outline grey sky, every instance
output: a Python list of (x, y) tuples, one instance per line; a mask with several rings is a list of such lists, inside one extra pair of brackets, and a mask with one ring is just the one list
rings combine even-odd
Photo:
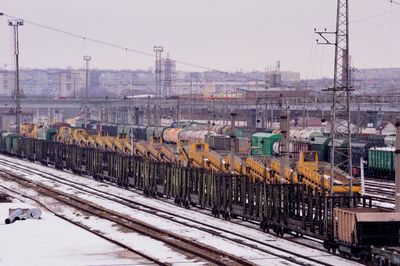
[[(336, 0), (162, 0), (1, 0), (0, 11), (5, 13), (64, 30), (151, 53), (154, 44), (162, 44), (172, 58), (218, 69), (230, 71), (239, 70), (262, 70), (268, 65), (272, 65), (280, 58), (283, 70), (301, 71), (302, 77), (332, 76), (333, 47), (317, 46), (315, 42), (314, 27), (334, 29)], [(80, 67), (84, 64), (81, 56), (85, 53), (93, 56), (93, 67), (120, 69), (127, 67), (131, 69), (152, 67), (154, 59), (146, 56), (130, 53), (86, 41), (79, 40), (26, 23), (20, 30), (21, 48), (21, 65), (40, 68), (53, 67)], [(355, 66), (361, 68), (399, 66), (400, 62), (400, 5), (390, 4), (388, 0), (351, 0), (351, 21), (381, 14), (386, 14), (351, 24), (351, 52)], [(0, 18), (0, 62), (11, 62), (11, 34), (6, 18)], [(176, 65), (179, 70), (197, 70), (186, 66)]]

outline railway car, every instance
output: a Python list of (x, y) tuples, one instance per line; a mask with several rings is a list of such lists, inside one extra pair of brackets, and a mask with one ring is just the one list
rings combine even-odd
[[(121, 153), (43, 140), (20, 138), (18, 134), (3, 134), (1, 143), (6, 146), (7, 139), (13, 145), (13, 137), (18, 141), (16, 151), (25, 158), (31, 158), (44, 164), (54, 165), (56, 169), (67, 169), (77, 174), (91, 176), (97, 180), (107, 180), (125, 188), (132, 187), (143, 190), (145, 195), (174, 198), (176, 204), (188, 207), (192, 205), (210, 209), (215, 216), (227, 219), (231, 217), (241, 217), (259, 222), (261, 228), (267, 231), (271, 230), (280, 235), (291, 232), (312, 237), (323, 241), (326, 248), (330, 250), (338, 250), (342, 253), (363, 258), (370, 257), (380, 259), (384, 256), (396, 256), (394, 252), (386, 254), (380, 254), (370, 246), (389, 247), (398, 246), (399, 241), (400, 219), (397, 214), (381, 210), (371, 209), (372, 203), (369, 197), (338, 195), (330, 196), (316, 188), (311, 188), (301, 184), (271, 184), (267, 182), (264, 164), (259, 164), (261, 173), (256, 173), (256, 176), (264, 176), (249, 183), (248, 175), (242, 174), (240, 169), (237, 173), (211, 171), (206, 169), (172, 164), (137, 156), (127, 156)], [(167, 129), (163, 130), (163, 138), (177, 139), (180, 129)], [(227, 163), (221, 157), (212, 166), (223, 167)], [(347, 209), (351, 206), (361, 206), (368, 209)], [(29, 147), (22, 152), (18, 147)], [(207, 161), (201, 159), (200, 165)], [(5, 149), (6, 154), (13, 155)], [(225, 197), (232, 194), (232, 198)], [(251, 168), (257, 170), (257, 166)]]
[(251, 140), (246, 138), (237, 138), (236, 141), (236, 147), (235, 152), (240, 155), (243, 156), (247, 157), (248, 156), (251, 154)]
[(118, 135), (118, 125), (116, 124), (101, 124), (100, 127), (100, 131), (102, 135), (114, 136), (114, 137)]
[[(299, 159), (299, 157), (300, 153), (306, 151), (310, 151), (310, 149), (311, 145), (307, 142), (294, 141), (290, 141), (289, 144), (288, 150), (289, 156), (290, 158)], [(280, 141), (273, 143), (273, 155), (277, 156), (281, 155), (282, 151), (281, 150), (281, 143)]]
[(312, 151), (316, 151), (318, 154), (318, 158), (322, 161), (328, 162), (328, 157), (329, 150), (328, 145), (330, 141), (330, 138), (328, 137), (322, 136), (320, 137), (314, 137), (314, 138), (310, 140), (310, 150)]
[(147, 127), (145, 126), (134, 126), (132, 129), (132, 137), (137, 140), (143, 140), (147, 141), (147, 137), (146, 132)]
[(253, 135), (252, 134), (251, 143), (252, 147), (251, 148), (251, 154), (257, 156), (263, 155), (264, 156), (272, 156), (273, 154), (273, 147), (274, 143), (275, 143), (281, 139), (281, 135), (279, 134), (265, 133), (257, 133)]
[(322, 135), (321, 131), (316, 130), (312, 129), (290, 128), (290, 140), (297, 142), (308, 143), (314, 138), (317, 137), (322, 137)]
[(18, 141), (21, 136), (19, 134), (13, 133), (3, 133), (2, 136), (2, 140), (4, 143), (4, 149), (7, 155), (8, 154), (14, 156), (15, 156), (18, 154), (19, 150), (19, 141)]
[(206, 135), (206, 137), (205, 141), (209, 146), (211, 149), (219, 151), (228, 150), (230, 146), (230, 141), (231, 141), (229, 136), (227, 136), (220, 134), (209, 134), (211, 135)]
[(153, 140), (154, 133), (156, 129), (156, 127), (147, 127), (146, 130), (146, 136), (145, 140), (149, 142)]
[(117, 128), (117, 133), (119, 137), (130, 137), (131, 131), (131, 126), (129, 125), (123, 124), (119, 124)]
[(162, 139), (163, 133), (165, 129), (166, 131), (167, 127), (156, 127), (154, 131), (154, 133), (153, 138), (158, 141), (161, 141)]
[(395, 147), (377, 147), (369, 149), (368, 154), (368, 176), (372, 178), (394, 179), (395, 171)]
[(361, 170), (360, 169), (361, 166), (360, 163), (361, 158), (363, 158), (363, 161), (368, 162), (363, 166), (368, 170), (365, 172), (368, 172), (369, 152), (370, 149), (374, 147), (383, 147), (385, 146), (383, 140), (384, 139), (372, 139), (368, 141), (363, 140), (361, 141), (355, 141), (351, 143), (352, 147), (351, 154), (353, 170), (353, 176), (358, 177), (360, 177)]
[(47, 127), (41, 124), (42, 125), (38, 125), (36, 131), (36, 137), (33, 138), (44, 140), (45, 138), (46, 140), (46, 133), (48, 129)]
[(380, 142), (384, 142), (385, 137), (386, 137), (385, 135), (375, 134), (357, 133), (353, 133), (351, 137), (352, 137), (352, 140), (357, 141), (369, 141)]
[(27, 123), (21, 123), (20, 128), (20, 133), (21, 137), (34, 138), (38, 137), (37, 136), (37, 125), (33, 124), (35, 123), (31, 123), (25, 122)]
[[(400, 228), (400, 213), (398, 212), (380, 208), (335, 208), (333, 214), (333, 219), (334, 245), (325, 244), (327, 248), (338, 249), (340, 253), (350, 256), (359, 258), (363, 261), (371, 260), (371, 247), (377, 248), (378, 247), (382, 248), (388, 246), (397, 246), (400, 242), (400, 236), (399, 232)], [(400, 258), (398, 254), (396, 258)]]
[[(336, 138), (335, 143), (332, 144), (332, 139), (330, 139), (327, 146), (328, 148), (328, 153), (327, 162), (330, 162), (331, 160), (331, 152), (332, 148), (340, 149), (344, 151), (346, 151), (348, 146), (348, 141), (343, 139), (337, 139)], [(345, 160), (345, 159), (342, 154), (338, 153), (335, 153), (335, 159), (334, 157), (335, 165), (339, 165), (340, 163), (341, 162)]]
[(272, 128), (263, 128), (245, 127), (240, 127), (241, 134), (236, 136), (249, 139), (251, 139), (251, 136), (256, 133), (273, 133), (274, 129)]
[(163, 136), (162, 138), (164, 142), (169, 143), (173, 143), (177, 144), (179, 141), (179, 136), (180, 132), (184, 129), (180, 128), (168, 128), (163, 131)]

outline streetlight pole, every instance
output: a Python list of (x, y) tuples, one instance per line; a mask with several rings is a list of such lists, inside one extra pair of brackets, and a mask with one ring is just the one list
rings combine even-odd
[(91, 57), (87, 55), (83, 56), (83, 58), (85, 62), (85, 75), (86, 79), (85, 88), (85, 93), (84, 98), (85, 98), (84, 102), (84, 106), (85, 118), (88, 119), (89, 117), (88, 97), (89, 79), (89, 62), (91, 59)]
[(20, 94), (19, 73), (19, 41), (18, 30), (19, 26), (23, 26), (23, 20), (17, 19), (11, 19), (13, 20), (8, 20), (8, 25), (12, 27), (13, 27), (14, 39), (14, 49), (16, 74), (15, 75), (15, 90), (16, 110), (15, 109), (16, 117), (16, 133), (20, 133), (20, 127), (21, 119), (20, 117), (21, 113)]

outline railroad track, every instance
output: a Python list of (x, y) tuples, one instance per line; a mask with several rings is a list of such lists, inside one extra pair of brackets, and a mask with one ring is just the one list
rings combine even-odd
[[(167, 219), (176, 223), (198, 229), (206, 232), (216, 234), (225, 240), (234, 242), (236, 243), (282, 259), (295, 264), (304, 265), (314, 264), (321, 265), (333, 265), (330, 263), (324, 262), (319, 259), (304, 255), (300, 253), (281, 248), (273, 244), (266, 243), (216, 226), (183, 216), (158, 208), (151, 207), (137, 201), (106, 192), (71, 180), (36, 170), (16, 164), (7, 160), (0, 159), (0, 162), (7, 167), (30, 174), (34, 174), (52, 181), (66, 185), (85, 193), (89, 193), (98, 197), (115, 202), (124, 206), (143, 212), (149, 213), (163, 219)], [(299, 245), (308, 246), (295, 241), (288, 240)], [(321, 256), (335, 256), (324, 251), (326, 254)]]
[(247, 260), (236, 256), (199, 243), (185, 238), (178, 235), (158, 228), (128, 216), (93, 203), (76, 196), (68, 195), (50, 187), (15, 175), (2, 172), (0, 176), (17, 183), (23, 186), (36, 191), (48, 197), (50, 197), (64, 204), (73, 208), (103, 219), (110, 221), (124, 228), (150, 237), (177, 249), (193, 255), (196, 257), (201, 258), (208, 262), (214, 263), (218, 265), (255, 265)]
[[(395, 186), (394, 182), (388, 181), (389, 180), (375, 179), (369, 179), (365, 180), (365, 192), (371, 196), (376, 202), (383, 203), (395, 204)], [(382, 206), (378, 204), (374, 204), (374, 206), (378, 207), (382, 207)], [(392, 209), (394, 208), (384, 207), (383, 208)]]
[[(4, 190), (20, 196), (20, 197), (28, 199), (42, 207), (48, 211), (61, 219), (73, 224), (83, 229), (84, 230), (96, 235), (101, 238), (131, 252), (140, 256), (149, 261), (149, 264), (156, 264), (162, 266), (167, 266), (169, 265), (157, 259), (147, 255), (142, 252), (136, 250), (127, 245), (113, 239), (102, 234), (96, 230), (94, 230), (87, 226), (81, 224), (68, 218), (53, 211), (51, 207), (44, 203), (31, 196), (21, 193), (21, 192), (2, 185), (0, 187)], [(14, 199), (18, 197), (12, 196)]]

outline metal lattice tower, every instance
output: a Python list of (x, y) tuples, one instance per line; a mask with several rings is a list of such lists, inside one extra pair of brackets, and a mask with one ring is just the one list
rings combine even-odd
[(156, 93), (156, 97), (159, 98), (161, 97), (161, 85), (162, 63), (161, 54), (163, 51), (163, 47), (161, 46), (154, 46), (153, 51), (154, 51), (156, 56), (155, 67), (155, 75)]
[(163, 51), (163, 47), (161, 46), (154, 46), (154, 48), (153, 49), (156, 55), (155, 68), (155, 76), (156, 94), (157, 102), (155, 107), (156, 107), (154, 118), (154, 123), (157, 127), (161, 125), (160, 103), (159, 105), (161, 94), (161, 78), (162, 70), (161, 65), (162, 67), (162, 61), (161, 54)]
[(164, 91), (164, 95), (162, 96), (172, 96), (172, 89), (173, 85), (172, 78), (172, 63), (170, 57), (169, 59), (169, 54), (168, 52), (167, 57), (165, 60), (165, 76)]
[[(351, 131), (350, 124), (351, 112), (350, 108), (351, 86), (351, 72), (349, 56), (349, 0), (337, 0), (337, 11), (336, 32), (329, 32), (325, 31), (321, 32), (315, 32), (323, 38), (323, 44), (335, 45), (334, 80), (333, 88), (327, 90), (332, 92), (331, 119), (331, 136), (332, 140), (331, 159), (331, 177), (335, 176), (335, 172), (337, 168), (344, 169), (348, 174), (348, 178), (352, 178), (351, 142)], [(335, 43), (330, 42), (325, 36), (328, 34), (335, 34)], [(339, 140), (346, 140), (347, 144), (344, 148)], [(331, 178), (331, 194), (333, 191), (333, 178)]]
[(16, 117), (16, 133), (20, 133), (21, 115), (20, 91), (19, 74), (19, 37), (18, 30), (19, 26), (23, 26), (23, 20), (17, 19), (11, 19), (13, 20), (8, 20), (8, 25), (12, 27), (13, 27), (14, 44), (15, 66), (15, 95), (16, 107), (15, 111)]
[(89, 81), (89, 63), (91, 59), (91, 57), (87, 55), (83, 56), (83, 58), (85, 62), (85, 86), (84, 103), (84, 113), (87, 119), (90, 117), (88, 103), (88, 99)]

